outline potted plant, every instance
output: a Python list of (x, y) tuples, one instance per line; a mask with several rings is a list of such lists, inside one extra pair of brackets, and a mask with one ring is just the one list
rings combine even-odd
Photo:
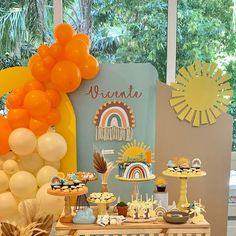
[(157, 192), (165, 192), (166, 190), (167, 182), (165, 178), (163, 177), (158, 177), (155, 182), (157, 190)]
[(118, 215), (123, 215), (125, 218), (127, 215), (128, 209), (128, 205), (124, 202), (120, 202), (115, 206), (117, 207)]

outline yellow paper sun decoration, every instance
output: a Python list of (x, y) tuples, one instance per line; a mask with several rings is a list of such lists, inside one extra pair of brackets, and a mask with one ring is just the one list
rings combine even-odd
[(179, 71), (179, 73), (176, 78), (176, 82), (171, 84), (172, 90), (172, 97), (170, 100), (170, 104), (174, 109), (178, 115), (179, 120), (185, 120), (191, 123), (192, 122), (194, 126), (198, 126), (201, 124), (212, 124), (216, 122), (216, 118), (223, 112), (227, 112), (227, 107), (233, 94), (231, 87), (229, 81), (228, 83), (229, 78), (228, 74), (222, 74), (222, 70), (217, 68), (217, 65), (214, 63), (203, 63), (199, 61), (195, 61), (195, 62), (187, 67), (187, 70), (183, 66)]

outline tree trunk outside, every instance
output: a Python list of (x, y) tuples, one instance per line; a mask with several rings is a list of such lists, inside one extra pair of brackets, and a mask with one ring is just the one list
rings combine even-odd
[(80, 32), (87, 33), (85, 34), (91, 35), (92, 23), (91, 10), (92, 4), (92, 0), (79, 0), (80, 14)]

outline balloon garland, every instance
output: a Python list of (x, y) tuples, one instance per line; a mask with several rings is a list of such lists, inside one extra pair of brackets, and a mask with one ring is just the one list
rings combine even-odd
[(93, 56), (89, 54), (90, 40), (88, 36), (82, 33), (76, 34), (74, 30), (70, 25), (64, 23), (59, 25), (55, 28), (54, 35), (57, 41), (50, 46), (44, 44), (39, 46), (37, 53), (30, 58), (28, 65), (32, 74), (35, 79), (26, 83), (23, 88), (17, 88), (8, 96), (6, 105), (9, 110), (7, 119), (12, 129), (23, 128), (29, 128), (36, 136), (40, 136), (48, 130), (49, 126), (56, 125), (60, 120), (60, 114), (57, 108), (60, 103), (60, 93), (69, 93), (74, 91), (79, 88), (82, 79), (91, 79), (95, 77), (99, 71), (99, 65), (97, 61)]
[(83, 33), (76, 33), (74, 29), (68, 24), (64, 23), (57, 26), (54, 31), (55, 42), (51, 45), (42, 44), (37, 48), (37, 53), (30, 58), (28, 62), (28, 66), (34, 79), (25, 83), (23, 87), (14, 89), (9, 95), (6, 102), (8, 113), (7, 117), (0, 116), (0, 193), (1, 205), (7, 205), (6, 210), (1, 209), (0, 220), (10, 215), (15, 214), (18, 202), (31, 198), (36, 198), (38, 202), (52, 214), (60, 212), (57, 206), (59, 200), (54, 197), (48, 195), (44, 190), (51, 177), (57, 174), (60, 166), (60, 161), (65, 155), (67, 151), (67, 144), (63, 136), (55, 132), (51, 132), (49, 128), (59, 123), (61, 118), (61, 115), (58, 108), (61, 103), (61, 93), (70, 93), (79, 88), (83, 80), (89, 80), (95, 78), (99, 71), (99, 65), (95, 57), (89, 54), (91, 42), (89, 36)]

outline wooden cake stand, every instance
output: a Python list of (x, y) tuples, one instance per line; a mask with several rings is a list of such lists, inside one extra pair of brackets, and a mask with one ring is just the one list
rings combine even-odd
[[(89, 207), (89, 203), (88, 203), (86, 194), (81, 195), (77, 196), (76, 204), (74, 210), (75, 211), (79, 210), (80, 208), (85, 206)], [(89, 183), (87, 182), (92, 182), (97, 180), (97, 176), (93, 177), (95, 178), (85, 178), (79, 177), (79, 180), (83, 182), (85, 184)]]
[(152, 180), (156, 178), (156, 177), (157, 176), (153, 175), (148, 178), (138, 179), (132, 179), (121, 177), (118, 175), (116, 175), (115, 178), (120, 181), (129, 182), (133, 184), (133, 189), (132, 194), (134, 197), (135, 199), (138, 195), (139, 197), (139, 184), (140, 182), (144, 182)]
[(106, 201), (97, 203), (93, 201), (91, 201), (89, 197), (87, 198), (88, 202), (92, 203), (97, 204), (97, 215), (104, 215), (108, 214), (107, 209), (108, 211), (107, 204), (109, 204), (115, 201), (116, 199), (117, 198), (113, 198), (113, 200)]
[(180, 193), (179, 200), (177, 206), (178, 209), (184, 211), (186, 210), (186, 207), (183, 206), (187, 206), (189, 204), (187, 198), (187, 186), (188, 178), (199, 177), (205, 176), (206, 174), (206, 172), (204, 171), (200, 171), (196, 173), (186, 173), (174, 172), (167, 169), (168, 170), (163, 171), (163, 175), (171, 177), (179, 178), (180, 180)]
[(88, 188), (87, 187), (83, 187), (81, 190), (77, 191), (65, 192), (61, 191), (57, 191), (50, 189), (47, 190), (47, 193), (51, 195), (57, 196), (61, 196), (65, 198), (65, 207), (64, 211), (65, 215), (60, 218), (60, 222), (63, 223), (69, 223), (73, 222), (73, 219), (70, 202), (70, 197), (75, 197), (86, 194), (88, 192)]

